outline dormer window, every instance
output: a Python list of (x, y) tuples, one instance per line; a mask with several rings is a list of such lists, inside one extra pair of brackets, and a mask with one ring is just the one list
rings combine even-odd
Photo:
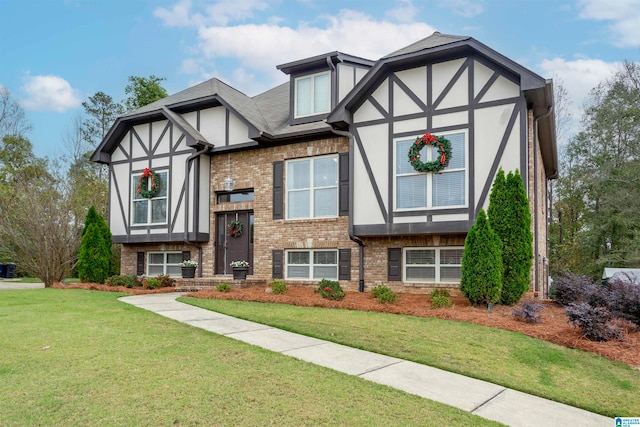
[(300, 118), (329, 113), (331, 106), (331, 88), (330, 71), (299, 77), (295, 79), (295, 118)]

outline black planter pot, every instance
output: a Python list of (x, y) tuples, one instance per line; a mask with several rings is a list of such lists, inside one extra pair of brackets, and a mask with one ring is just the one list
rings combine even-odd
[(195, 273), (196, 267), (182, 267), (182, 278), (193, 278), (195, 277)]
[(248, 267), (234, 267), (236, 268), (232, 268), (233, 272), (233, 279), (236, 280), (245, 280), (247, 275), (248, 269)]

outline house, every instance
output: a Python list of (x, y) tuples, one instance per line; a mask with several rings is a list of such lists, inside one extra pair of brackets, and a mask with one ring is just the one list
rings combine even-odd
[(602, 284), (605, 285), (618, 281), (626, 284), (635, 285), (640, 285), (640, 269), (628, 268), (604, 268), (602, 278)]
[[(179, 264), (184, 258), (198, 260), (196, 283), (204, 284), (230, 280), (230, 261), (246, 259), (250, 262), (249, 280), (282, 279), (290, 283), (314, 284), (323, 278), (339, 280), (345, 288), (362, 289), (384, 282), (391, 286), (409, 288), (458, 286), (465, 237), (480, 208), (486, 208), (493, 179), (498, 169), (521, 171), (531, 204), (535, 252), (531, 291), (545, 291), (547, 244), (547, 180), (556, 177), (557, 163), (552, 83), (470, 37), (446, 35), (437, 32), (374, 62), (336, 51), (276, 66), (290, 78), (289, 82), (252, 97), (214, 78), (118, 118), (90, 159), (109, 166), (109, 220), (114, 242), (122, 243), (122, 274), (181, 276)], [(428, 132), (450, 142), (448, 165), (433, 172), (418, 172), (408, 160), (408, 151), (417, 138)], [(421, 149), (422, 163), (437, 162), (441, 155), (438, 144)]]

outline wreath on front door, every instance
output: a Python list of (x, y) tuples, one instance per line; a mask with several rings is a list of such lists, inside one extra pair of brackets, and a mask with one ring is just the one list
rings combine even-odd
[[(409, 160), (414, 169), (418, 172), (439, 172), (447, 166), (451, 157), (452, 148), (450, 141), (443, 137), (435, 136), (429, 133), (426, 133), (422, 136), (417, 138), (409, 150), (408, 155)], [(420, 160), (421, 156), (420, 152), (426, 145), (435, 146), (438, 150), (438, 157), (436, 160), (429, 162), (423, 162)]]
[[(158, 192), (160, 188), (159, 182), (156, 178), (156, 172), (149, 168), (145, 168), (143, 172), (140, 176), (137, 189), (137, 193), (143, 197), (149, 199), (155, 197)], [(149, 180), (151, 180), (151, 184), (149, 187)]]
[(232, 237), (236, 237), (237, 238), (242, 236), (243, 232), (243, 223), (239, 221), (235, 220), (237, 221), (231, 221), (229, 225), (228, 226), (228, 235)]

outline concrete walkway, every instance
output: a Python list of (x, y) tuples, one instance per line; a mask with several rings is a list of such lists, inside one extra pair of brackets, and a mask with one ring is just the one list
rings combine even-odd
[(5, 279), (4, 281), (0, 281), (0, 290), (10, 290), (31, 289), (35, 289), (44, 288), (44, 283), (30, 283), (12, 282), (11, 279)]
[(217, 313), (175, 301), (180, 293), (168, 293), (121, 297), (122, 301), (184, 323), (302, 360), (402, 390), (406, 392), (463, 409), (481, 417), (513, 426), (615, 426), (613, 419), (549, 400), (533, 396), (490, 383), (408, 361), (348, 347)]

